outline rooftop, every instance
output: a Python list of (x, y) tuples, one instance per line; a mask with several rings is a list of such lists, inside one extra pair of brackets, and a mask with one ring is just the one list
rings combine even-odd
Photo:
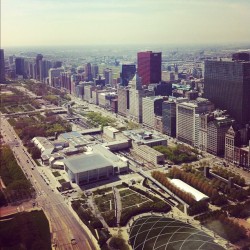
[(61, 134), (60, 133), (59, 138), (67, 141), (73, 146), (75, 147), (84, 146), (88, 144), (88, 142), (84, 137), (83, 135), (79, 133), (74, 131), (75, 132), (70, 132)]
[(196, 189), (192, 187), (186, 183), (178, 179), (172, 179), (171, 182), (173, 184), (180, 189), (188, 193), (189, 193), (194, 196), (195, 200), (198, 201), (207, 199), (210, 198)]
[(129, 138), (135, 141), (136, 142), (140, 142), (144, 144), (150, 143), (151, 142), (162, 141), (166, 141), (166, 139), (157, 134), (153, 133), (150, 132), (142, 129), (139, 129), (135, 130), (131, 130), (123, 131), (122, 133)]
[(110, 166), (112, 166), (112, 163), (104, 157), (99, 154), (95, 153), (90, 153), (92, 154), (83, 154), (65, 159), (64, 162), (67, 167), (75, 174), (87, 171), (103, 168)]

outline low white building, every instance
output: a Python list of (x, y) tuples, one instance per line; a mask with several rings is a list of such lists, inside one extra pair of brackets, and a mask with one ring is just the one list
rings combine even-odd
[(196, 201), (199, 201), (208, 199), (209, 197), (196, 189), (184, 182), (178, 179), (174, 179), (170, 180), (172, 184), (173, 184), (178, 188), (181, 190), (186, 192), (192, 195)]

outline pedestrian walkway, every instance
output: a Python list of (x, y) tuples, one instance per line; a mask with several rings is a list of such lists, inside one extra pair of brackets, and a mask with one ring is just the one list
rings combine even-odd
[(115, 187), (113, 189), (114, 193), (114, 197), (116, 206), (115, 205), (116, 209), (116, 212), (115, 212), (117, 220), (117, 226), (121, 225), (120, 224), (120, 221), (122, 209), (121, 197), (120, 196), (119, 190)]
[(94, 201), (92, 196), (89, 196), (88, 201), (89, 207), (91, 207), (93, 213), (101, 222), (104, 228), (107, 228), (105, 229), (109, 230), (109, 226), (108, 225), (101, 214)]

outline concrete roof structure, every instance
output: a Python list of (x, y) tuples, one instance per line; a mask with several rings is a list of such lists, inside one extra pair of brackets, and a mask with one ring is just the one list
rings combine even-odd
[(87, 171), (103, 168), (107, 167), (112, 166), (112, 162), (108, 160), (104, 157), (99, 154), (95, 153), (90, 153), (92, 154), (83, 154), (65, 159), (64, 162), (67, 167), (75, 174)]
[(128, 130), (121, 132), (128, 138), (132, 139), (135, 143), (145, 144), (146, 145), (155, 142), (162, 142), (163, 144), (167, 144), (167, 140), (158, 134), (154, 133), (151, 132), (143, 129), (137, 129), (135, 130)]
[(86, 146), (89, 142), (85, 139), (83, 135), (75, 131), (71, 132), (65, 133), (63, 133), (59, 135), (59, 139), (67, 141), (71, 146), (76, 147)]
[(188, 193), (189, 193), (194, 196), (195, 200), (198, 201), (205, 200), (209, 198), (209, 197), (196, 189), (192, 187), (186, 183), (178, 179), (174, 179), (170, 180), (172, 184), (173, 184), (180, 189)]
[(42, 153), (41, 156), (45, 156), (49, 155), (53, 153), (55, 147), (54, 146), (47, 138), (43, 137), (35, 137), (31, 140), (41, 152)]

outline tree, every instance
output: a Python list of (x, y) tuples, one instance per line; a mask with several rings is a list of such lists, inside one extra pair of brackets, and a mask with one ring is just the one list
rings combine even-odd
[(111, 247), (117, 250), (129, 250), (129, 248), (124, 239), (118, 236), (113, 236), (110, 241), (109, 244)]

